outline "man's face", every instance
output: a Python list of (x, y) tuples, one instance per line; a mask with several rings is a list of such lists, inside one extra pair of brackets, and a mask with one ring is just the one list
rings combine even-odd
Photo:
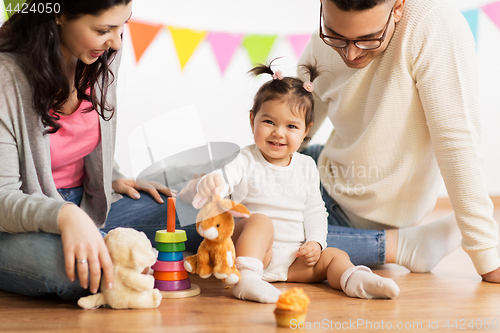
[[(327, 0), (322, 0), (323, 11), (322, 26), (322, 31), (324, 35), (346, 39), (353, 40), (373, 39), (380, 38), (386, 33), (385, 38), (379, 48), (371, 50), (364, 50), (357, 47), (353, 42), (349, 42), (348, 46), (344, 48), (339, 48), (333, 47), (339, 54), (348, 67), (360, 69), (366, 67), (374, 59), (387, 48), (394, 32), (396, 22), (400, 20), (404, 4), (404, 0), (388, 1), (380, 4), (370, 9), (359, 11), (343, 11), (338, 8), (333, 1)], [(394, 4), (393, 12), (390, 10)]]

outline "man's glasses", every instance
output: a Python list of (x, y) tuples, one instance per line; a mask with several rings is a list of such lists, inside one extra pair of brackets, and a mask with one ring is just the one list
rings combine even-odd
[(379, 48), (382, 44), (387, 34), (388, 27), (393, 14), (394, 6), (391, 10), (390, 15), (384, 29), (383, 35), (379, 38), (369, 39), (353, 39), (353, 40), (337, 37), (328, 36), (323, 34), (322, 14), (322, 3), (320, 6), (320, 20), (319, 35), (323, 42), (329, 46), (336, 48), (344, 48), (348, 46), (351, 42), (360, 49), (365, 50), (371, 50)]

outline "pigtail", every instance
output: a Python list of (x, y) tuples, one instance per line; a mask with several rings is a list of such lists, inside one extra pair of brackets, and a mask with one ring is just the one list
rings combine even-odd
[(305, 72), (309, 75), (310, 79), (308, 80), (312, 82), (321, 74), (317, 66), (317, 62), (316, 60), (314, 65), (309, 63), (301, 65), (299, 66), (304, 69), (305, 69)]
[(253, 68), (247, 72), (256, 77), (263, 74), (268, 74), (272, 76), (275, 74), (273, 70), (271, 68), (272, 60), (268, 65), (264, 64), (260, 64)]
[(309, 76), (309, 81), (304, 82), (303, 87), (306, 91), (310, 93), (314, 90), (314, 86), (313, 81), (320, 75), (320, 71), (318, 69), (317, 65), (317, 61), (315, 61), (314, 65), (309, 63), (301, 65), (299, 67), (304, 69), (305, 71)]
[(273, 62), (277, 59), (279, 59), (280, 58), (276, 58), (267, 64), (260, 64), (253, 68), (249, 71), (253, 76), (257, 76), (263, 74), (269, 74), (272, 76), (273, 80), (276, 80), (281, 81), (284, 77), (281, 71), (279, 70), (275, 72), (273, 71), (271, 67)]

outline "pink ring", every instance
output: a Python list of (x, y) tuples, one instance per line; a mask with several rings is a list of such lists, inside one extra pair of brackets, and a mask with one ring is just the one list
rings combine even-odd
[(163, 271), (167, 272), (178, 271), (184, 271), (185, 269), (183, 264), (184, 260), (176, 261), (163, 261), (157, 260), (155, 264), (150, 268), (154, 270), (155, 271)]

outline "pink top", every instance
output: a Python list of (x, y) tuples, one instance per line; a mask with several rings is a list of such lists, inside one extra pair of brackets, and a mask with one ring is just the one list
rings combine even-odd
[(101, 138), (99, 120), (99, 115), (95, 111), (84, 113), (82, 111), (89, 106), (92, 106), (90, 102), (84, 100), (73, 114), (69, 115), (65, 115), (59, 114), (60, 118), (59, 122), (62, 126), (58, 131), (50, 136), (50, 147), (52, 170), (52, 174), (57, 188), (68, 188), (82, 186), (85, 173), (83, 158), (93, 151), (99, 145)]

